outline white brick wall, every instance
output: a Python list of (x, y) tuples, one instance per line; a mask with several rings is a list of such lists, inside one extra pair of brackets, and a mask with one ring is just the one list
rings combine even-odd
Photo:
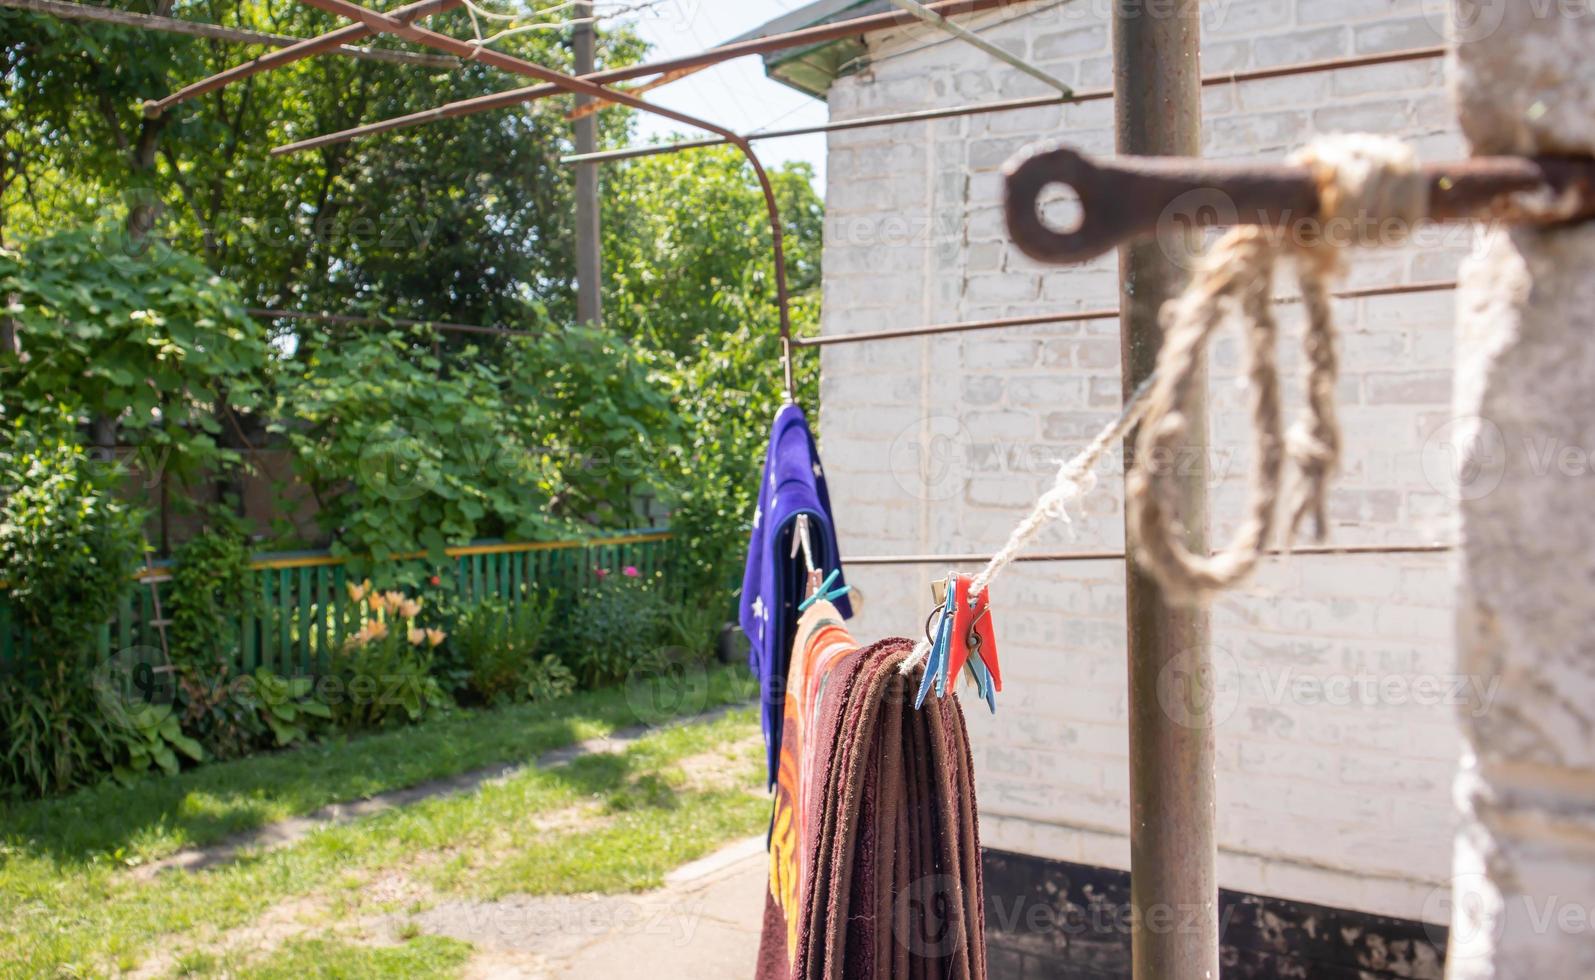
[[(1451, 577), (1444, 557), (1305, 557), (1269, 562), (1250, 587), (1217, 603), (1213, 619), (1220, 702), (1219, 763), (1221, 882), (1226, 887), (1416, 919), (1444, 907), (1425, 898), (1448, 877), (1451, 809), (1447, 790), (1458, 746), (1451, 695)], [(1112, 319), (823, 348), (821, 436), (846, 554), (980, 552), (995, 549), (1056, 465), (1119, 410), (1118, 324)], [(1062, 137), (1092, 153), (1112, 152), (1112, 104), (1099, 102), (831, 134), (823, 330), (832, 333), (1116, 306), (1114, 257), (1078, 268), (1043, 267), (1009, 245), (999, 208), (1001, 162), (1030, 139)], [(996, 718), (971, 710), (984, 832), (989, 845), (1122, 868), (1128, 867), (1123, 582), (1121, 562), (1016, 565), (995, 588), (1007, 687)], [(1333, 497), (1334, 542), (1412, 544), (1451, 540), (1454, 508), (1424, 475), (1424, 440), (1449, 418), (1452, 296), (1442, 293), (1340, 302), (1344, 373), (1340, 394), (1348, 455)], [(1204, 94), (1207, 156), (1277, 158), (1322, 131), (1364, 128), (1411, 138), (1432, 159), (1462, 152), (1436, 61), (1211, 87)], [(1204, 70), (1225, 71), (1439, 43), (1419, 0), (1230, 0), (1205, 5)], [(1039, 93), (1043, 89), (971, 48), (916, 29), (873, 36), (870, 68), (833, 86), (833, 119)], [(1083, 89), (1109, 84), (1107, 4), (1080, 0), (1004, 24), (1015, 9), (983, 18), (991, 37)], [(1215, 534), (1226, 534), (1240, 506), (1248, 446), (1233, 336), (1213, 348), (1211, 395)], [(854, 626), (861, 638), (915, 632), (923, 621), (933, 568), (856, 566), (849, 573), (868, 599)], [(1416, 246), (1357, 259), (1347, 279), (1355, 286), (1450, 278), (1468, 243), (1465, 231), (1430, 230)], [(1037, 549), (1112, 550), (1122, 547), (1121, 463), (1115, 458), (1072, 526), (1049, 528)], [(1281, 345), (1290, 405), (1300, 399), (1294, 325)]]

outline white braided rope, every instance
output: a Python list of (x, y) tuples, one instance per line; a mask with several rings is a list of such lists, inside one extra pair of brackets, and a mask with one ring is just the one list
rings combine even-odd
[[(1255, 229), (1228, 235), (1182, 296), (1168, 302), (1163, 313), (1168, 332), (1188, 335), (1183, 343), (1165, 343), (1156, 370), (1137, 388), (1119, 415), (1079, 453), (1062, 463), (1053, 482), (971, 583), (971, 596), (980, 595), (1052, 519), (1068, 520), (1067, 508), (1095, 487), (1095, 467), (1105, 453), (1151, 413), (1154, 417), (1142, 431), (1135, 469), (1127, 483), (1127, 505), (1142, 536), (1137, 558), (1175, 598), (1198, 601), (1243, 579), (1260, 558), (1269, 533), (1278, 490), (1277, 464), (1264, 463), (1252, 486), (1256, 528), (1239, 536), (1226, 553), (1209, 558), (1190, 554), (1179, 541), (1177, 520), (1169, 513), (1145, 520), (1166, 472), (1160, 474), (1149, 449), (1180, 427), (1180, 378), (1189, 377), (1213, 329), (1227, 315), (1236, 277), (1253, 280), (1243, 285), (1254, 301), (1236, 304), (1250, 328), (1258, 361), (1252, 382), (1273, 377), (1272, 322), (1267, 310), (1275, 254), (1288, 251), (1296, 260), (1309, 315), (1306, 334), (1308, 401), (1301, 419), (1283, 441), (1279, 439), (1277, 381), (1272, 383), (1273, 396), (1255, 398), (1254, 419), (1263, 451), (1276, 458), (1280, 440), (1296, 472), (1289, 525), (1292, 533), (1304, 518), (1313, 516), (1320, 537), (1324, 536), (1326, 486), (1338, 468), (1341, 446), (1333, 396), (1338, 368), (1326, 278), (1338, 271), (1341, 248), (1400, 243), (1428, 212), (1428, 186), (1410, 146), (1383, 136), (1349, 134), (1320, 137), (1291, 160), (1312, 169), (1319, 184), (1321, 226), (1304, 242), (1280, 236), (1267, 244)], [(905, 674), (926, 659), (931, 643), (921, 638), (899, 669)], [(1229, 254), (1237, 245), (1247, 245), (1258, 255), (1255, 264), (1238, 269)]]
[[(1087, 496), (1096, 486), (1096, 466), (1104, 455), (1136, 426), (1145, 413), (1149, 394), (1155, 381), (1155, 373), (1143, 381), (1133, 393), (1117, 417), (1101, 430), (1083, 450), (1060, 464), (1051, 488), (1040, 496), (1031, 510), (1012, 530), (1005, 544), (987, 563), (971, 582), (970, 598), (980, 595), (1006, 567), (1013, 562), (1051, 520), (1071, 523), (1066, 508)], [(922, 637), (900, 667), (907, 674), (927, 656), (931, 645)]]

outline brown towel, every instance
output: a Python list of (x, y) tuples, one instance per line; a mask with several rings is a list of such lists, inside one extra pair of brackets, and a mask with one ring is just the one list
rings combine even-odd
[(800, 623), (793, 652), (771, 845), (772, 872), (756, 976), (763, 980), (984, 980), (986, 971), (980, 853), (969, 745), (958, 698), (932, 699), (918, 712), (911, 706), (920, 671), (904, 675), (898, 669), (913, 642), (895, 638), (858, 650), (834, 613), (819, 602)]

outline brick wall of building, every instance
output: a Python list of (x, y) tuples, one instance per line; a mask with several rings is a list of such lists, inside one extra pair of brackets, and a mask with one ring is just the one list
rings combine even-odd
[[(1225, 888), (1414, 920), (1444, 921), (1450, 847), (1449, 784), (1457, 752), (1451, 577), (1446, 556), (1304, 557), (1269, 561), (1251, 585), (1214, 606), (1214, 652), (1219, 671), (1219, 871)], [(1118, 321), (1113, 319), (823, 348), (821, 440), (846, 554), (992, 552), (1050, 478), (1052, 470), (1119, 410)], [(823, 332), (830, 334), (1005, 316), (1115, 307), (1117, 286), (1113, 256), (1076, 268), (1042, 267), (1009, 245), (1000, 212), (1000, 164), (1033, 139), (1063, 139), (1091, 153), (1112, 153), (1112, 104), (1101, 102), (832, 133), (829, 147)], [(985, 842), (992, 847), (1110, 868), (1128, 868), (1123, 566), (1116, 561), (1016, 565), (995, 587), (1006, 686), (996, 718), (971, 710)], [(1334, 543), (1423, 544), (1451, 541), (1454, 512), (1443, 477), (1452, 336), (1452, 294), (1448, 292), (1341, 302), (1345, 467), (1333, 493)], [(1203, 139), (1208, 157), (1276, 159), (1322, 131), (1369, 130), (1407, 137), (1434, 160), (1462, 152), (1438, 59), (1207, 88)], [(1205, 4), (1204, 72), (1219, 72), (1440, 43), (1420, 0), (1222, 0)], [(1042, 87), (975, 50), (921, 29), (872, 36), (869, 66), (836, 82), (829, 99), (833, 119), (1041, 94)], [(1107, 3), (1016, 6), (969, 22), (1082, 90), (1111, 83)], [(1211, 390), (1214, 537), (1225, 535), (1240, 507), (1248, 449), (1235, 336), (1222, 336), (1213, 350)], [(929, 608), (928, 580), (944, 568), (851, 565), (849, 575), (866, 597), (855, 627), (861, 638), (918, 631)], [(1449, 278), (1469, 244), (1468, 229), (1425, 229), (1413, 246), (1357, 258), (1347, 278), (1352, 287)], [(1037, 550), (1112, 550), (1122, 547), (1121, 464), (1115, 455), (1072, 525), (1049, 528)], [(1298, 333), (1287, 307), (1281, 345), (1288, 405), (1300, 404)]]

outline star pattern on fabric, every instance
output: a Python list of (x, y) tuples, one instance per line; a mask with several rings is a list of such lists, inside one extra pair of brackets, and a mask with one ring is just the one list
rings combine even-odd
[(812, 471), (815, 477), (819, 478), (824, 476), (821, 465), (816, 461), (812, 467)]
[(756, 504), (755, 512), (753, 516), (753, 528), (757, 529), (760, 527), (762, 519), (762, 508), (760, 505)]

